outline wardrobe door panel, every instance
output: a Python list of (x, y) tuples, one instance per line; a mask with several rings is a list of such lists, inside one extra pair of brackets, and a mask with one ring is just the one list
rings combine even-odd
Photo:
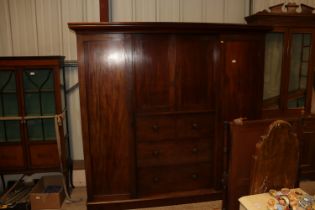
[(119, 35), (103, 35), (98, 39), (84, 42), (84, 68), (81, 69), (80, 76), (81, 88), (85, 89), (81, 96), (85, 95), (86, 99), (81, 99), (83, 119), (87, 118), (86, 122), (83, 120), (84, 135), (85, 147), (86, 160), (91, 172), (87, 174), (88, 181), (92, 184), (88, 190), (88, 193), (92, 191), (94, 196), (120, 196), (124, 195), (128, 196), (130, 192), (131, 180), (131, 162), (132, 158), (130, 152), (133, 135), (132, 128), (131, 98), (132, 82), (130, 55), (131, 42), (129, 36)]
[(174, 107), (174, 81), (175, 77), (174, 70), (174, 55), (172, 45), (172, 39), (171, 35), (134, 35), (134, 51), (133, 55), (134, 69), (136, 77), (136, 96), (137, 112), (155, 111), (171, 111)]
[(221, 101), (223, 113), (223, 120), (231, 120), (240, 117), (245, 117), (250, 119), (254, 119), (260, 116), (262, 103), (262, 93), (263, 86), (262, 82), (264, 65), (263, 66), (264, 46), (264, 37), (260, 35), (249, 35), (240, 37), (236, 35), (234, 36), (227, 36), (220, 42), (224, 60), (222, 65), (223, 69), (222, 79), (221, 83), (222, 87)]
[(214, 56), (216, 39), (216, 36), (198, 35), (178, 35), (176, 39), (176, 65), (179, 82), (178, 83), (178, 104), (179, 110), (192, 110), (213, 109), (214, 105), (213, 80), (215, 64)]

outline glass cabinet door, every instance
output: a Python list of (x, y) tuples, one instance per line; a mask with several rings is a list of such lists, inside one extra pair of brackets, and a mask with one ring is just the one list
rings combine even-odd
[(291, 36), (291, 41), (290, 64), (289, 73), (288, 96), (288, 108), (300, 108), (305, 106), (306, 102), (307, 87), (308, 75), (308, 71), (310, 63), (311, 37), (311, 33), (293, 33)]
[(281, 87), (282, 67), (284, 39), (284, 34), (279, 32), (273, 32), (275, 33), (270, 33), (266, 35), (265, 56), (265, 60), (264, 83), (264, 91), (263, 98), (264, 102), (263, 105), (265, 109), (279, 109), (280, 103), (280, 91)]
[[(52, 69), (31, 69), (23, 71), (23, 86), (24, 90), (25, 116), (50, 116), (55, 115), (55, 103), (54, 80), (54, 75)], [(27, 121), (27, 136), (30, 141), (40, 141), (55, 140), (54, 119), (31, 119)]]
[(273, 110), (278, 110), (280, 114), (291, 113), (300, 114), (299, 110), (308, 108), (307, 103), (311, 100), (311, 96), (307, 90), (312, 81), (309, 74), (311, 70), (311, 63), (312, 33), (304, 32), (306, 30), (283, 30), (283, 32), (275, 32), (271, 33), (266, 36), (265, 59), (264, 91), (264, 111)]
[[(16, 86), (16, 76), (15, 71), (9, 70), (1, 70), (0, 73), (0, 117), (15, 117), (19, 115), (18, 100)], [(0, 120), (0, 143), (5, 142), (21, 142), (20, 131), (20, 120)]]

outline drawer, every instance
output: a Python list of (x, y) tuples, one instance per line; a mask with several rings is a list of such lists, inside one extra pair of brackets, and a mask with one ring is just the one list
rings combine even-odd
[(184, 191), (202, 189), (207, 189), (212, 187), (212, 183), (213, 177), (211, 177), (211, 172), (212, 168), (210, 164), (195, 164), (193, 165), (188, 165), (169, 167), (171, 166), (165, 167), (139, 168), (138, 169), (138, 189), (139, 195), (148, 195), (180, 191)]
[(153, 117), (138, 117), (137, 120), (136, 130), (137, 134), (137, 139), (140, 141), (150, 141), (159, 140), (170, 139), (175, 138), (175, 128), (176, 122), (175, 117), (169, 116), (155, 116)]
[(211, 115), (203, 115), (197, 114), (199, 115), (187, 115), (179, 116), (177, 120), (177, 136), (180, 138), (196, 138), (209, 137), (213, 135), (214, 131), (214, 117)]
[(30, 145), (31, 166), (33, 168), (44, 168), (55, 167), (59, 167), (59, 158), (58, 151), (56, 143), (52, 144), (34, 145)]
[(23, 147), (20, 145), (1, 145), (0, 150), (0, 168), (3, 170), (7, 170), (14, 169), (18, 168), (18, 169), (26, 167), (25, 166), (24, 158), (24, 154)]
[(194, 139), (192, 140), (169, 141), (155, 142), (143, 142), (137, 144), (137, 162), (138, 166), (142, 167), (149, 166), (154, 166), (169, 165), (182, 164), (204, 162), (211, 162), (211, 155), (213, 154), (211, 146), (210, 139)]

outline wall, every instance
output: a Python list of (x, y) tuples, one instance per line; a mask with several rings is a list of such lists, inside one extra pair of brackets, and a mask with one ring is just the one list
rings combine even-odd
[(164, 22), (210, 22), (233, 23), (244, 23), (244, 16), (249, 15), (249, 0), (237, 0), (239, 1), (231, 0), (112, 0), (111, 3), (111, 20), (119, 22), (130, 21), (142, 21), (153, 22), (157, 21)]
[(3, 56), (42, 55), (65, 55), (68, 60), (76, 60), (75, 34), (68, 29), (67, 23), (70, 22), (99, 21), (99, 15), (98, 10), (99, 4), (99, 0), (0, 0), (0, 55)]

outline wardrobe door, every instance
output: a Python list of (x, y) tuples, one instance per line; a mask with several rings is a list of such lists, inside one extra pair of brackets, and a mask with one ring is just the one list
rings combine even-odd
[(199, 35), (178, 35), (176, 38), (176, 65), (178, 84), (177, 100), (178, 110), (197, 110), (214, 109), (215, 98), (214, 95), (214, 80), (215, 58), (216, 44), (217, 36)]
[(88, 42), (83, 39), (79, 39), (79, 46), (83, 48), (84, 54), (79, 54), (81, 62), (79, 70), (80, 88), (81, 110), (83, 134), (86, 170), (87, 172), (88, 199), (92, 200), (100, 198), (114, 200), (116, 199), (129, 198), (131, 189), (132, 177), (131, 167), (133, 157), (131, 153), (133, 135), (132, 126), (132, 99), (131, 95), (132, 91), (131, 52), (131, 38), (127, 35), (112, 34), (114, 35), (102, 35), (91, 38), (87, 36)]
[(222, 66), (221, 87), (222, 93), (220, 97), (223, 120), (231, 120), (240, 117), (245, 117), (251, 119), (257, 119), (261, 113), (263, 86), (263, 72), (264, 66), (263, 62), (264, 54), (264, 36), (259, 34), (244, 34), (240, 35), (232, 35), (222, 36), (221, 42), (221, 62)]
[(174, 109), (175, 97), (174, 99), (175, 83), (175, 65), (174, 48), (172, 44), (173, 40), (172, 35), (140, 34), (138, 35), (134, 35), (134, 47), (133, 58), (135, 75), (136, 83), (135, 81), (136, 89), (136, 105), (138, 112), (167, 111), (170, 111)]

